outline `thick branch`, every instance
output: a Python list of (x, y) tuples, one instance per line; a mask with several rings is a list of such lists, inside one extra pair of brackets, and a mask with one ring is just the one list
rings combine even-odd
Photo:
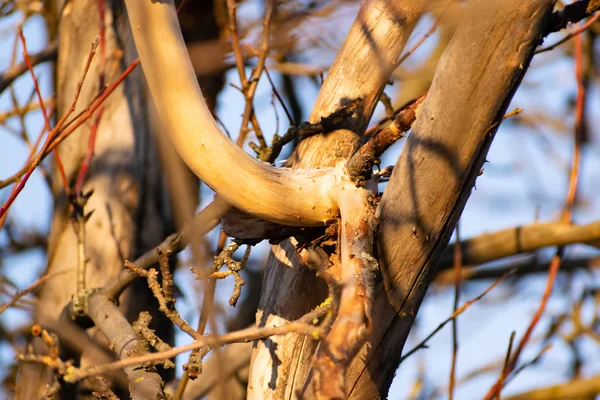
[[(106, 337), (120, 360), (123, 360), (144, 354), (146, 350), (141, 346), (135, 333), (132, 327), (115, 304), (111, 302), (108, 298), (99, 293), (90, 296), (88, 300), (89, 314), (94, 323)], [(138, 364), (125, 367), (124, 369), (129, 381), (131, 399), (166, 399), (162, 389), (163, 382), (159, 375), (155, 371), (149, 370), (143, 365)]]
[[(536, 223), (529, 225), (515, 227), (491, 233), (487, 233), (462, 242), (461, 246), (464, 265), (477, 265), (506, 257), (534, 251), (544, 247), (553, 246), (561, 246), (579, 243), (588, 243), (600, 241), (600, 220), (586, 225), (575, 225), (561, 222), (545, 223)], [(454, 245), (447, 248), (438, 268), (443, 269), (452, 267), (452, 254)]]
[[(331, 187), (332, 175), (324, 171), (293, 171), (286, 169), (279, 169), (259, 163), (229, 140), (220, 130), (212, 117), (201, 92), (182, 37), (173, 1), (156, 2), (127, 0), (126, 4), (136, 44), (151, 93), (160, 117), (174, 145), (185, 162), (203, 181), (233, 206), (264, 219), (289, 225), (312, 226), (325, 224), (338, 216), (338, 208), (326, 188)], [(267, 198), (269, 207), (264, 203)]]
[(535, 0), (526, 2), (499, 0), (469, 1), (465, 17), (440, 60), (433, 82), (402, 152), (379, 206), (380, 226), (378, 231), (380, 262), (386, 290), (376, 289), (372, 334), (347, 373), (353, 380), (351, 398), (372, 398), (386, 394), (395, 372), (403, 346), (422, 299), (434, 275), (436, 262), (446, 246), (454, 226), (469, 196), (495, 132), (540, 40), (553, 5), (553, 0)]
[[(335, 111), (339, 105), (360, 98), (362, 102), (354, 117), (345, 122), (344, 128), (330, 133), (313, 136), (302, 141), (289, 159), (288, 165), (297, 168), (332, 167), (339, 158), (349, 158), (361, 144), (358, 135), (363, 134), (381, 93), (388, 81), (390, 72), (394, 69), (406, 42), (422, 12), (424, 0), (404, 0), (391, 2), (384, 0), (367, 0), (362, 5), (358, 15), (320, 91), (309, 120), (313, 123)], [(285, 241), (281, 245), (273, 246), (269, 262), (266, 268), (257, 321), (260, 325), (269, 326), (284, 324), (319, 304), (326, 294), (326, 287), (298, 259), (293, 241)], [(254, 350), (250, 372), (248, 398), (267, 399), (294, 398), (299, 391), (305, 400), (312, 398), (312, 391), (308, 391), (312, 358), (317, 344), (307, 338), (294, 334), (257, 343)]]

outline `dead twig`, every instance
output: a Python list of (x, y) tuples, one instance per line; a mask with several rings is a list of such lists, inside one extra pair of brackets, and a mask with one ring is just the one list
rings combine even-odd
[[(20, 76), (28, 70), (28, 66), (25, 60), (17, 65), (12, 66), (12, 67), (0, 74), (0, 94)], [(29, 56), (31, 66), (34, 66), (49, 61), (55, 60), (57, 55), (57, 41), (52, 41), (44, 49), (39, 52)]]
[(404, 133), (408, 131), (416, 119), (416, 115), (426, 96), (425, 93), (401, 108), (395, 115), (393, 121), (384, 128), (372, 135), (365, 145), (364, 145), (351, 157), (346, 166), (348, 173), (359, 186), (363, 186), (369, 178), (370, 180), (373, 165), (376, 164), (380, 156), (393, 144), (402, 137)]
[(49, 280), (56, 277), (72, 271), (72, 269), (66, 269), (49, 274), (45, 275), (34, 282), (29, 286), (22, 291), (18, 291), (8, 303), (0, 306), (0, 315), (9, 308), (13, 306), (22, 298), (28, 294), (34, 291), (44, 283)]
[(498, 279), (483, 292), (479, 295), (466, 302), (459, 308), (448, 318), (441, 323), (422, 341), (412, 349), (402, 356), (400, 362), (401, 363), (406, 359), (419, 350), (427, 348), (427, 342), (440, 331), (443, 327), (468, 309), (472, 305), (480, 300), (503, 281), (515, 272), (515, 269), (509, 271), (502, 276)]

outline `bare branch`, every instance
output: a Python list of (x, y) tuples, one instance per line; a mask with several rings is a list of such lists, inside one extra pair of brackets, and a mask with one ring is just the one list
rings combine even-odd
[[(22, 63), (14, 66), (0, 74), (0, 94), (16, 79), (28, 70), (27, 62), (23, 61)], [(57, 42), (53, 41), (45, 48), (41, 51), (35, 54), (29, 56), (32, 65), (34, 66), (47, 61), (51, 61), (55, 59), (57, 54)]]
[[(97, 293), (90, 296), (88, 300), (88, 308), (90, 317), (107, 338), (115, 352), (121, 360), (126, 361), (137, 358), (148, 351), (142, 347), (132, 327), (115, 304), (102, 294)], [(162, 389), (163, 382), (159, 375), (152, 368), (145, 366), (140, 362), (129, 363), (124, 369), (128, 378), (132, 399), (166, 399)], [(77, 374), (73, 376), (65, 376), (66, 380), (70, 379), (81, 380), (84, 376)]]
[[(597, 247), (600, 237), (600, 220), (584, 225), (577, 225), (563, 222), (537, 223), (510, 228), (495, 232), (485, 234), (466, 240), (461, 243), (464, 265), (477, 265), (511, 256), (534, 251), (546, 247), (567, 245), (581, 243), (587, 243)], [(440, 269), (450, 268), (452, 264), (452, 254), (454, 245), (450, 245), (446, 251), (439, 265)]]
[[(293, 171), (275, 168), (261, 164), (230, 141), (220, 130), (210, 113), (201, 92), (183, 40), (172, 1), (158, 2), (137, 2), (129, 0), (126, 4), (136, 44), (151, 93), (162, 121), (174, 145), (188, 166), (206, 183), (233, 206), (264, 219), (291, 225), (322, 225), (335, 219), (338, 214), (338, 209), (327, 188), (332, 186), (332, 175), (324, 171)], [(265, 207), (264, 198), (269, 198), (269, 207)]]

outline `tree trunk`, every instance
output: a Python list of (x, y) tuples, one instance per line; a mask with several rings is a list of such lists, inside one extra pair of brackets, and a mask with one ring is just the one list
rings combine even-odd
[[(362, 6), (358, 16), (321, 89), (310, 118), (310, 122), (315, 122), (337, 110), (342, 103), (362, 98), (363, 102), (356, 115), (341, 127), (346, 129), (312, 137), (301, 142), (290, 158), (289, 166), (296, 168), (314, 168), (332, 166), (340, 158), (349, 158), (361, 143), (359, 137), (365, 130), (381, 94), (412, 30), (421, 12), (423, 5), (422, 1), (404, 1), (392, 3), (379, 0), (369, 0)], [(273, 247), (266, 266), (257, 320), (258, 326), (277, 326), (298, 318), (310, 311), (327, 297), (327, 289), (324, 283), (304, 265), (298, 261), (293, 238)], [(295, 398), (298, 392), (304, 392), (317, 343), (303, 335), (289, 334), (284, 336), (270, 338), (257, 343), (253, 352), (248, 389), (248, 399), (281, 399)]]
[[(160, 242), (173, 228), (160, 170), (157, 151), (148, 121), (145, 87), (141, 70), (137, 69), (111, 95), (104, 104), (104, 111), (99, 122), (93, 157), (83, 189), (83, 193), (93, 190), (84, 212), (94, 211), (85, 226), (86, 235), (85, 252), (87, 259), (86, 288), (99, 287), (122, 270), (124, 259), (131, 259)], [(56, 82), (57, 115), (61, 116), (70, 106), (93, 41), (98, 33), (99, 19), (98, 2), (89, 0), (66, 3), (61, 9)], [(59, 175), (55, 168), (53, 190), (55, 203), (48, 249), (48, 273), (69, 269), (60, 279), (51, 280), (42, 288), (37, 315), (56, 319), (76, 291), (77, 240), (70, 218), (70, 207)], [(137, 57), (124, 9), (122, 3), (105, 0), (106, 83), (112, 83), (128, 64)], [(58, 147), (69, 185), (73, 186), (83, 160), (88, 152), (90, 131), (95, 118), (93, 117)], [(50, 376), (39, 365), (25, 365), (22, 369), (17, 388), (17, 399), (42, 399)], [(137, 318), (139, 311), (156, 309), (156, 302), (144, 282), (139, 280), (122, 298), (122, 307), (129, 318)], [(102, 70), (100, 45), (84, 83), (74, 115), (85, 108), (99, 92), (99, 75)], [(155, 322), (160, 338), (172, 343), (173, 331), (171, 323), (161, 323), (158, 318)]]
[(436, 263), (445, 248), (478, 176), (495, 133), (541, 39), (546, 23), (554, 4), (554, 0), (532, 0), (527, 2), (498, 0), (478, 0), (471, 3), (453, 38), (440, 60), (432, 85), (398, 161), (379, 206), (380, 222), (378, 235), (380, 267), (383, 279), (376, 291), (371, 337), (348, 370), (349, 398), (368, 399), (385, 397), (399, 363), (402, 349), (424, 295), (434, 275)]

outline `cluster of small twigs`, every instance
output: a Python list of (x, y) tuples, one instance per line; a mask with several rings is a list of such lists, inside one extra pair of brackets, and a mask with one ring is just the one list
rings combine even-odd
[[(232, 257), (233, 255), (240, 246), (240, 241), (233, 240), (229, 245), (225, 246), (221, 252), (215, 256), (213, 266), (206, 271), (204, 270), (196, 270), (192, 269), (198, 280), (215, 279), (224, 279), (229, 276), (233, 276), (235, 281), (233, 292), (229, 300), (229, 304), (233, 307), (236, 305), (241, 295), (241, 290), (245, 282), (240, 273), (249, 259), (251, 248), (250, 244), (247, 246), (241, 261), (235, 261)], [(227, 271), (220, 271), (223, 266), (227, 266)]]

